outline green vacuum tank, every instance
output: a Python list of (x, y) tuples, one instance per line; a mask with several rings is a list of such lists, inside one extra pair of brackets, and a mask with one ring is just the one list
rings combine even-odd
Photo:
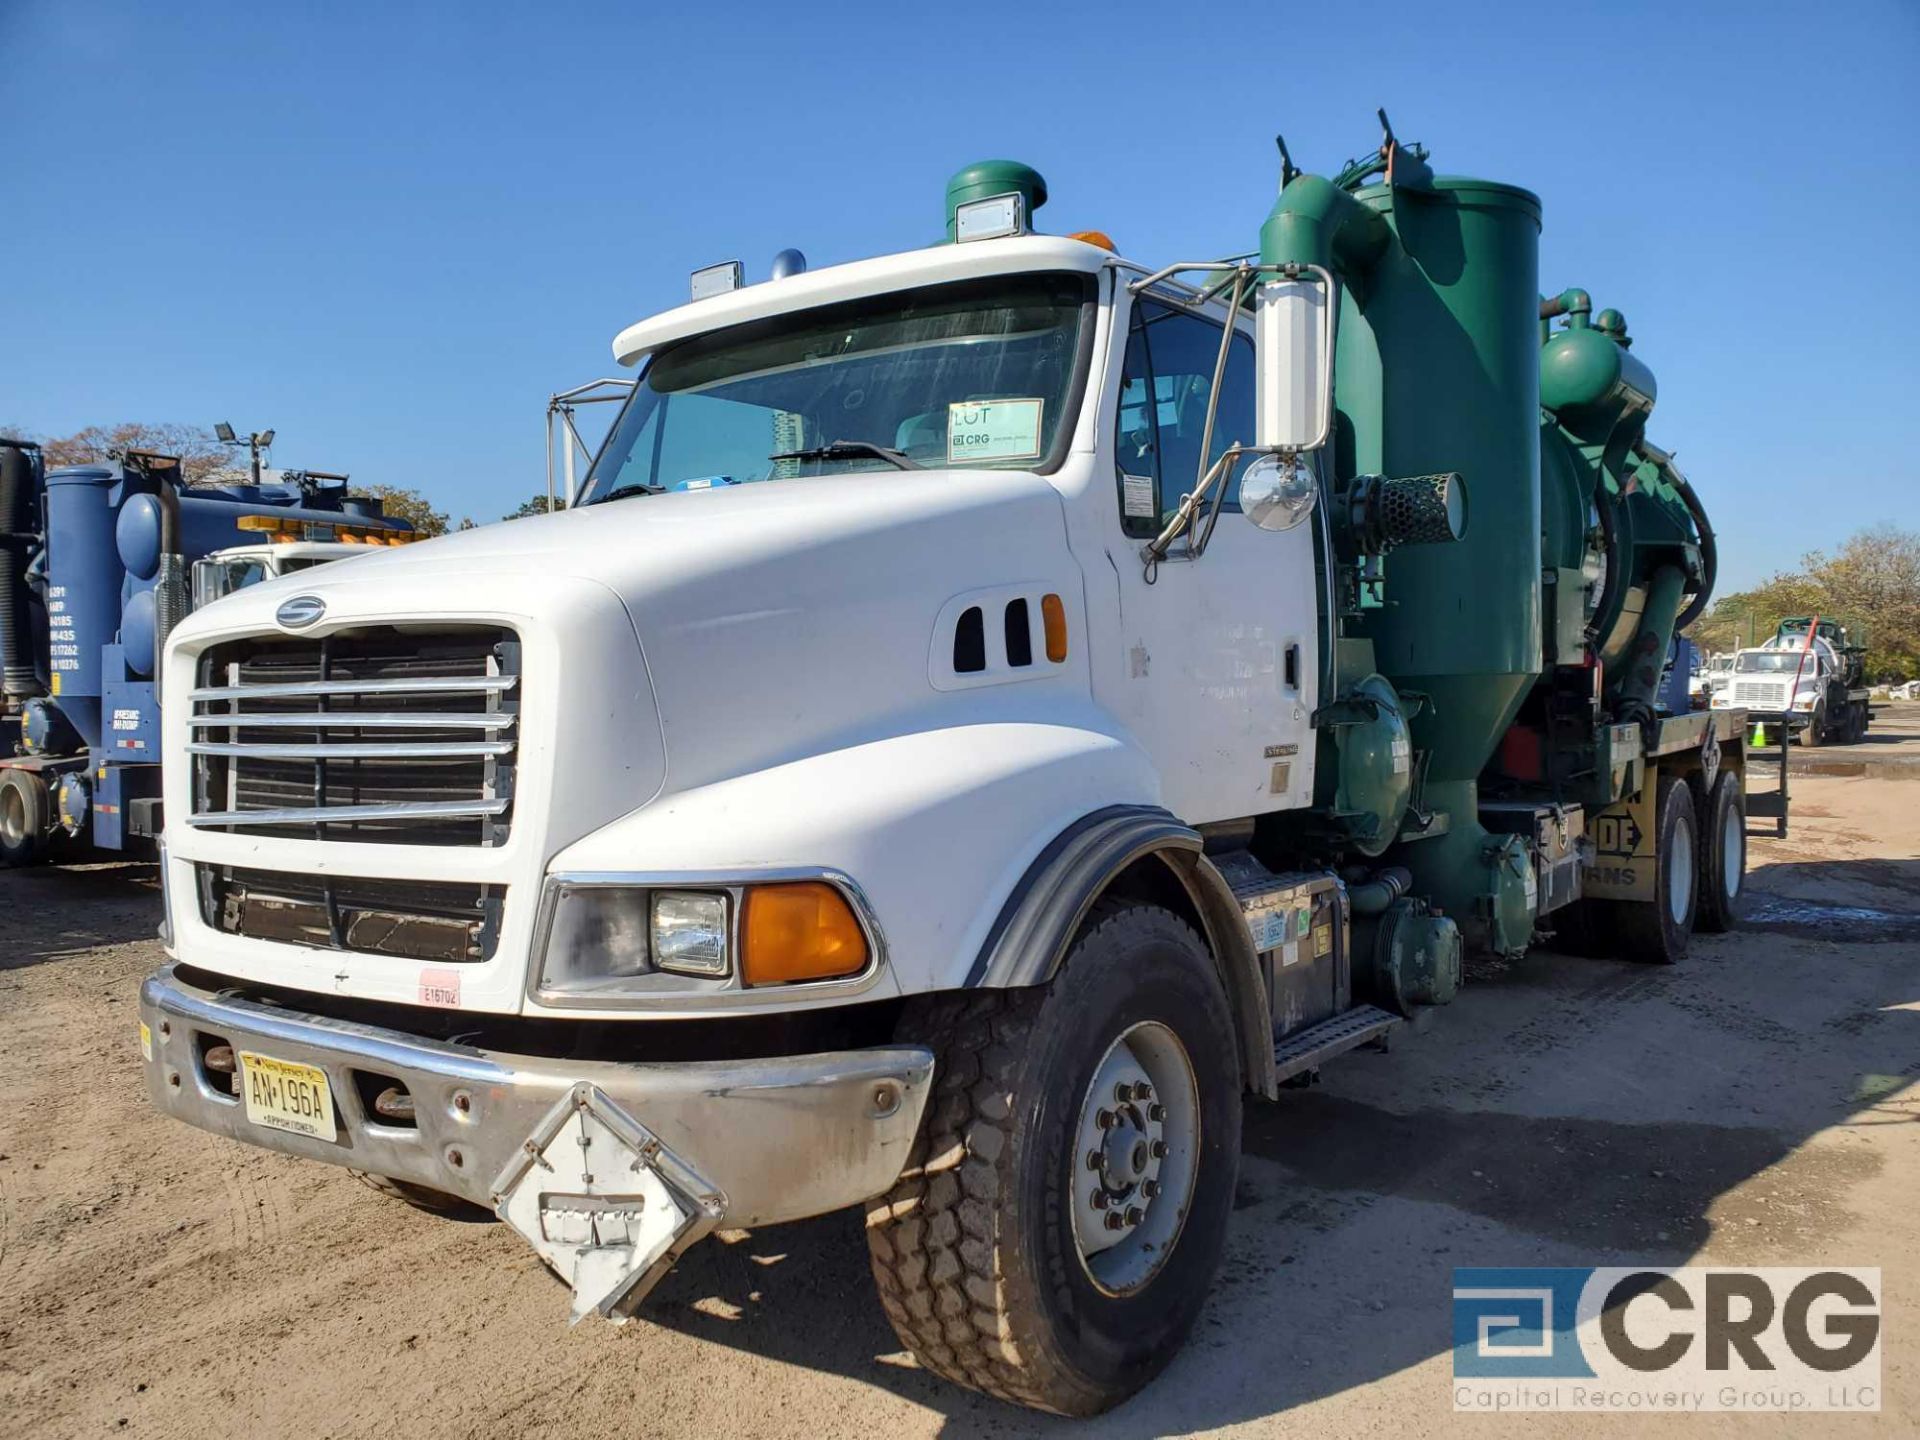
[[(1571, 781), (1593, 772), (1593, 737), (1606, 725), (1650, 718), (1659, 661), (1673, 632), (1703, 606), (1712, 582), (1712, 533), (1683, 476), (1642, 434), (1653, 396), (1652, 373), (1630, 354), (1624, 318), (1610, 310), (1593, 317), (1584, 291), (1543, 302), (1539, 290), (1540, 200), (1527, 190), (1494, 181), (1433, 175), (1423, 149), (1399, 144), (1388, 129), (1379, 151), (1330, 178), (1298, 173), (1284, 157), (1281, 193), (1261, 232), (1261, 264), (1323, 266), (1338, 282), (1334, 447), (1322, 460), (1334, 559), (1330, 696), (1321, 713), (1320, 763), (1338, 777), (1315, 793), (1320, 833), (1344, 834), (1346, 850), (1411, 871), (1413, 890), (1455, 919), (1471, 948), (1516, 955), (1529, 944), (1538, 904), (1532, 860), (1521, 836), (1481, 824), (1481, 784), (1498, 784), (1505, 799), (1610, 801), (1573, 793)], [(1402, 812), (1369, 817), (1339, 798), (1380, 792), (1351, 771), (1380, 748), (1342, 743), (1341, 728), (1379, 717), (1382, 675), (1407, 718), (1414, 757), (1413, 793)], [(1462, 534), (1394, 537), (1363, 520), (1365, 497), (1399, 485), (1462, 482), (1470, 514)], [(1574, 713), (1588, 705), (1586, 727), (1545, 719)], [(1543, 446), (1550, 481), (1543, 510)]]
[(1401, 476), (1453, 471), (1465, 476), (1473, 517), (1458, 543), (1399, 548), (1384, 558), (1386, 604), (1364, 611), (1360, 628), (1374, 643), (1375, 662), (1399, 690), (1429, 697), (1412, 724), (1416, 748), (1427, 752), (1428, 791), (1477, 779), (1542, 668), (1541, 615), (1538, 291), (1539, 201), (1524, 189), (1478, 180), (1439, 176), (1422, 190), (1382, 184), (1358, 191), (1356, 201), (1381, 216), (1393, 236), (1361, 289), (1351, 286), (1343, 298), (1336, 366), (1344, 445), (1336, 462), (1351, 472)]

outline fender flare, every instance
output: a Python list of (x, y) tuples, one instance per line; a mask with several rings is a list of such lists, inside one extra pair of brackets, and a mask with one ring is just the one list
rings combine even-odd
[(1231, 887), (1205, 853), (1200, 834), (1165, 810), (1144, 806), (1112, 806), (1086, 815), (1055, 837), (1036, 858), (1008, 896), (964, 982), (967, 988), (1012, 988), (1046, 984), (1058, 970), (1089, 911), (1118, 875), (1148, 855), (1164, 863), (1187, 895), (1203, 925), (1204, 938), (1218, 966), (1239, 1034), (1246, 1088), (1266, 1097), (1276, 1093), (1272, 1033), (1265, 985), (1252, 940)]

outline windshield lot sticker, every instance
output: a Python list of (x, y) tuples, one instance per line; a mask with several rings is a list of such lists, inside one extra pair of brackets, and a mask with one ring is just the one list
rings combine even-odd
[(948, 406), (947, 455), (949, 462), (1037, 458), (1041, 453), (1042, 399), (1031, 399), (953, 402)]

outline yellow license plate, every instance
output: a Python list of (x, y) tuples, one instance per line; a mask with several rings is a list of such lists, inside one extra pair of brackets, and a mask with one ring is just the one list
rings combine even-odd
[(248, 1120), (257, 1125), (330, 1141), (338, 1138), (327, 1074), (316, 1067), (243, 1051), (238, 1054), (241, 1066), (242, 1098)]

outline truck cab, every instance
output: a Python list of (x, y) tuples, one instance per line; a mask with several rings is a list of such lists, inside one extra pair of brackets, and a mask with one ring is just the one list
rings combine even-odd
[[(862, 1204), (880, 1304), (924, 1367), (1007, 1400), (1071, 1415), (1099, 1412), (1146, 1384), (1191, 1329), (1220, 1255), (1237, 1172), (1240, 1110), (1455, 996), (1468, 949), (1514, 956), (1560, 925), (1671, 964), (1694, 931), (1730, 924), (1744, 866), (1744, 717), (1660, 713), (1659, 661), (1712, 589), (1712, 537), (1687, 480), (1642, 436), (1653, 387), (1616, 313), (1537, 295), (1538, 200), (1516, 187), (1434, 176), (1388, 133), (1377, 161), (1330, 180), (1290, 173), (1256, 261), (1135, 264), (1104, 233), (1034, 234), (1045, 183), (1025, 165), (983, 161), (948, 184), (948, 244), (745, 284), (737, 264), (696, 273), (689, 303), (621, 330), (612, 349), (637, 379), (569, 509), (251, 586), (184, 620), (167, 646), (168, 964), (142, 988), (142, 1039), (154, 1103), (193, 1126), (353, 1170), (415, 1205), (493, 1210), (570, 1286), (573, 1315), (627, 1319), (679, 1255), (718, 1225), (754, 1227)], [(1382, 354), (1422, 376), (1421, 404), (1383, 404)], [(1399, 264), (1439, 244), (1446, 265)]]
[(198, 559), (193, 563), (190, 584), (192, 603), (196, 609), (247, 587), (337, 560), (353, 558), (370, 553), (364, 541), (279, 540), (234, 546)]

